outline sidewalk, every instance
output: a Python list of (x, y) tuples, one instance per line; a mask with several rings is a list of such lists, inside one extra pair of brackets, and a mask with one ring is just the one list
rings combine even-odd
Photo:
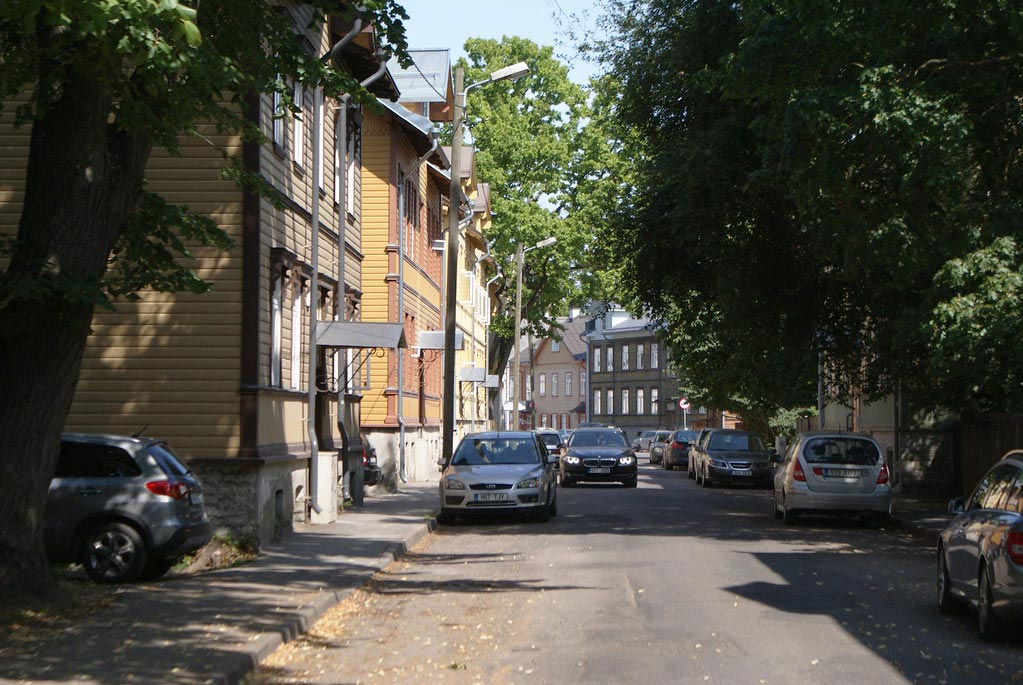
[(315, 526), (302, 525), (278, 544), (265, 548), (259, 558), (251, 564), (195, 576), (169, 577), (159, 582), (122, 586), (110, 606), (59, 634), (33, 643), (30, 651), (11, 652), (11, 645), (0, 646), (0, 682), (37, 683), (73, 682), (100, 685), (131, 683), (235, 683), (284, 642), (307, 630), (318, 618), (410, 548), (429, 531), (437, 499), (437, 483), (403, 484), (401, 493), (367, 496), (364, 507), (345, 510), (334, 524)]

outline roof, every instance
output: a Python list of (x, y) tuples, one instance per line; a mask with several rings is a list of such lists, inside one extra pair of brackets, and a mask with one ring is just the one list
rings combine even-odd
[[(467, 145), (463, 145), (461, 149), (460, 167), (460, 176), (462, 180), (467, 180), (471, 178), (474, 159), (474, 147)], [(443, 146), (442, 148), (449, 160), (451, 157), (451, 146)]]
[(390, 349), (407, 347), (403, 325), (396, 323), (362, 322), (318, 321), (316, 341), (317, 346), (335, 348), (385, 348)]
[(433, 123), (427, 118), (412, 112), (402, 105), (385, 100), (379, 100), (385, 109), (389, 110), (411, 135), (410, 139), (418, 154), (422, 155), (427, 153), (432, 147), (432, 136), (436, 129)]
[(473, 211), (476, 213), (484, 213), (489, 210), (490, 202), (490, 183), (479, 183), (477, 186), (477, 195), (473, 202)]
[(388, 61), (388, 68), (400, 92), (399, 101), (424, 103), (447, 102), (452, 98), (450, 50), (439, 49), (410, 49), (408, 53), (414, 64), (407, 68), (401, 66), (395, 56)]

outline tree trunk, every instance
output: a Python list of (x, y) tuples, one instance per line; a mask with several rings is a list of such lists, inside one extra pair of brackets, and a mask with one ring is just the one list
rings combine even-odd
[(109, 121), (113, 101), (102, 84), (85, 74), (61, 74), (61, 95), (33, 126), (26, 177), (26, 187), (18, 234), (8, 268), (0, 277), (0, 493), (0, 587), (14, 593), (43, 594), (53, 585), (43, 544), (43, 519), (48, 486), (54, 472), (61, 435), (75, 391), (90, 324), (110, 252), (130, 216), (136, 211), (142, 196), (144, 169), (152, 146), (144, 136), (126, 134)]

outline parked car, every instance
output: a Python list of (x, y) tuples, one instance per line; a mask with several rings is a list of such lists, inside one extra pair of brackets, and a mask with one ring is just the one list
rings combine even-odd
[(688, 453), (687, 474), (689, 479), (696, 480), (696, 466), (698, 462), (698, 454), (701, 448), (705, 443), (707, 437), (712, 429), (701, 429), (691, 445)]
[(655, 430), (647, 430), (649, 431), (644, 431), (633, 441), (632, 445), (633, 451), (648, 451), (650, 448), (650, 444), (657, 431)]
[(696, 468), (696, 481), (706, 487), (713, 487), (718, 484), (731, 483), (739, 483), (770, 488), (774, 471), (771, 456), (774, 451), (768, 449), (761, 435), (753, 432), (731, 429), (711, 429), (704, 437), (695, 454), (697, 461)]
[(983, 638), (991, 640), (1006, 637), (1011, 624), (1023, 621), (1023, 450), (1015, 450), (1008, 453), (985, 474), (969, 498), (956, 498), (949, 503), (949, 511), (956, 515), (940, 534), (938, 546), (937, 596), (939, 609), (948, 614), (970, 605), (977, 606), (978, 630)]
[(636, 487), (638, 480), (637, 458), (620, 430), (611, 428), (578, 428), (573, 433), (561, 457), (560, 474), (561, 486), (570, 487), (581, 481), (602, 482), (620, 482), (627, 487)]
[(439, 486), (441, 509), (438, 521), (442, 523), (452, 523), (456, 517), (484, 512), (509, 511), (534, 516), (544, 522), (557, 514), (557, 486), (552, 458), (536, 433), (532, 431), (493, 431), (468, 434), (463, 438), (442, 472)]
[(564, 441), (557, 430), (549, 428), (542, 428), (535, 431), (542, 441), (553, 459), (556, 469), (558, 466), (558, 460), (561, 451), (564, 446)]
[(889, 469), (879, 444), (871, 436), (841, 432), (816, 432), (799, 434), (786, 451), (784, 457), (774, 455), (773, 459), (778, 465), (774, 478), (774, 514), (788, 523), (792, 523), (797, 515), (810, 512), (858, 514), (868, 517), (879, 526), (885, 525), (891, 516), (892, 494)]
[(50, 484), (45, 508), (44, 535), (46, 551), (51, 561), (82, 564), (90, 577), (98, 582), (115, 583), (157, 578), (165, 573), (183, 556), (205, 545), (212, 538), (212, 529), (205, 511), (202, 486), (197, 476), (182, 463), (165, 442), (154, 439), (109, 435), (65, 434), (62, 438), (55, 474)]
[(673, 432), (663, 451), (662, 463), (665, 470), (672, 470), (677, 467), (688, 466), (688, 456), (689, 450), (697, 434), (696, 430), (682, 429)]
[(651, 440), (649, 450), (649, 463), (654, 464), (659, 464), (662, 462), (665, 448), (672, 435), (672, 431), (664, 430), (657, 430)]

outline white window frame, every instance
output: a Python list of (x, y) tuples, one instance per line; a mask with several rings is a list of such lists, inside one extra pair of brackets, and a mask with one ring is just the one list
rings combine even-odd
[(593, 391), (593, 400), (592, 415), (601, 415), (601, 391), (597, 389)]
[(586, 393), (587, 379), (584, 373), (580, 373), (579, 384), (579, 397), (586, 399)]
[(637, 388), (636, 393), (636, 415), (643, 415), (645, 412), (645, 392), (643, 388)]
[[(335, 113), (333, 138), (334, 142), (333, 167), (333, 171), (334, 183), (332, 196), (334, 204), (339, 205), (341, 198), (341, 185), (342, 181), (341, 170), (341, 147), (344, 143), (343, 136), (341, 129), (341, 116)], [(342, 217), (342, 224), (345, 218)]]
[(301, 369), (301, 340), (303, 295), (301, 285), (297, 282), (294, 286), (294, 293), (292, 301), (291, 322), (291, 343), (290, 347), (291, 355), (290, 363), (291, 373), (290, 386), (294, 389), (300, 389)]
[(558, 340), (556, 340), (552, 339), (551, 344), (551, 352), (559, 352), (560, 350), (560, 344)]
[(324, 189), (324, 147), (323, 142), (324, 138), (323, 131), (326, 125), (322, 115), (323, 109), (323, 98), (319, 95), (321, 91), (317, 89), (317, 95), (314, 99), (314, 121), (320, 121), (320, 130), (316, 142), (316, 146), (317, 168), (314, 170), (316, 187), (321, 193)]
[(601, 373), (601, 348), (597, 347), (593, 347), (593, 373)]
[(637, 343), (636, 350), (636, 370), (644, 370), (644, 355), (645, 345), (642, 343)]
[[(279, 91), (275, 90), (272, 95), (272, 118), (271, 127), (273, 144), (283, 149), (285, 145), (285, 137), (286, 125), (282, 95)], [(278, 82), (280, 79), (280, 75), (278, 75)]]
[(606, 414), (610, 415), (614, 415), (614, 390), (609, 387), (606, 391)]
[(540, 397), (546, 397), (546, 373), (540, 373), (538, 377), (538, 387), (539, 391), (538, 393)]
[(659, 388), (650, 388), (650, 412), (653, 416), (659, 414)]
[(625, 415), (629, 415), (630, 393), (629, 389), (621, 389), (621, 414)]
[(356, 144), (357, 137), (353, 125), (350, 131), (344, 131), (345, 138), (346, 158), (347, 163), (346, 178), (346, 212), (355, 216), (355, 200), (356, 196), (355, 189), (357, 169), (356, 159), (357, 155)]
[(295, 82), (293, 86), (293, 100), (297, 111), (293, 115), (293, 145), (292, 158), (295, 164), (300, 167), (304, 166), (305, 130), (304, 121), (304, 86), (299, 82)]
[(271, 303), (271, 341), (270, 374), (269, 384), (273, 387), (282, 387), (282, 339), (283, 317), (282, 311), (283, 299), (283, 275), (279, 273), (275, 277)]
[(572, 372), (565, 372), (565, 388), (564, 393), (566, 397), (571, 397), (572, 393)]
[(614, 372), (614, 347), (609, 345), (606, 349), (606, 372)]
[(657, 369), (659, 362), (659, 344), (655, 342), (651, 343), (650, 350), (650, 369)]
[(551, 377), (551, 397), (558, 397), (559, 385), (559, 374), (556, 372), (552, 372)]
[(629, 345), (623, 344), (621, 351), (621, 370), (625, 371), (629, 370)]

